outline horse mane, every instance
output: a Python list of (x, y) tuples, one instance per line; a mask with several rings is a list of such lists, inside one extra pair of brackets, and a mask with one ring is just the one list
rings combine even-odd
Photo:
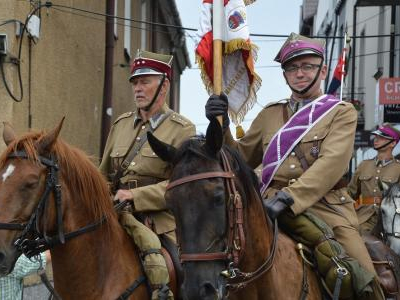
[[(114, 212), (106, 181), (95, 165), (83, 151), (66, 143), (62, 139), (58, 138), (48, 155), (55, 155), (60, 169), (60, 174), (69, 190), (75, 193), (71, 198), (72, 201), (77, 201), (87, 213), (89, 221), (99, 221), (102, 217), (106, 217), (108, 221)], [(8, 158), (8, 156), (16, 151), (25, 151), (30, 161), (40, 165), (39, 155), (37, 151), (36, 145), (42, 140), (45, 135), (43, 131), (39, 132), (29, 132), (10, 143), (7, 148), (0, 157), (0, 167), (4, 166)]]
[[(252, 168), (249, 167), (237, 150), (230, 147), (230, 146), (223, 144), (222, 149), (227, 155), (230, 160), (232, 170), (236, 175), (238, 179), (241, 183), (241, 187), (237, 186), (237, 188), (243, 188), (246, 197), (243, 198), (244, 204), (250, 199), (256, 199), (256, 197), (261, 198), (259, 187), (259, 182), (257, 176)], [(189, 139), (182, 143), (181, 147), (179, 148), (175, 157), (175, 161), (172, 162), (175, 166), (178, 161), (182, 161), (189, 168), (187, 169), (196, 171), (193, 160), (188, 153), (192, 152), (208, 160), (220, 161), (220, 156), (216, 157), (207, 150), (205, 146), (205, 139), (204, 135), (199, 135)], [(190, 166), (193, 165), (193, 168)]]

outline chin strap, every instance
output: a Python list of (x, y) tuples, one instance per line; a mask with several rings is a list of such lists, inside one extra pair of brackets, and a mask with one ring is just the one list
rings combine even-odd
[(144, 108), (142, 108), (146, 111), (149, 111), (152, 105), (153, 105), (159, 94), (162, 86), (164, 82), (166, 77), (165, 72), (162, 76), (162, 78), (156, 91), (154, 95), (152, 100), (149, 105), (148, 105)]
[(322, 68), (323, 62), (322, 60), (318, 68), (318, 71), (312, 82), (305, 88), (302, 90), (297, 90), (292, 87), (289, 83), (286, 77), (285, 72), (284, 75), (285, 79), (291, 90), (296, 93), (302, 95), (309, 91), (313, 85), (314, 85), (318, 78), (320, 74)]
[(395, 140), (389, 140), (388, 142), (384, 144), (379, 147), (375, 148), (374, 146), (374, 150), (379, 150), (385, 147), (394, 141)]

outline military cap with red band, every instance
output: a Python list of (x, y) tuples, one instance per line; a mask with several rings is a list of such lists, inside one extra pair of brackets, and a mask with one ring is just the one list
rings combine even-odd
[(373, 135), (377, 135), (385, 138), (391, 140), (395, 140), (397, 144), (398, 141), (399, 143), (400, 137), (400, 131), (394, 127), (394, 126), (389, 123), (384, 123), (376, 130), (370, 133)]
[(289, 61), (297, 57), (305, 55), (315, 55), (324, 58), (325, 44), (324, 40), (309, 38), (295, 33), (291, 33), (287, 40), (285, 42), (276, 56), (274, 60), (280, 63), (283, 65)]
[(171, 67), (173, 56), (169, 55), (155, 53), (147, 51), (141, 51), (139, 50), (136, 57), (131, 65), (131, 75), (129, 81), (138, 76), (151, 75), (160, 75), (165, 74), (168, 79), (171, 80), (172, 73), (172, 69)]

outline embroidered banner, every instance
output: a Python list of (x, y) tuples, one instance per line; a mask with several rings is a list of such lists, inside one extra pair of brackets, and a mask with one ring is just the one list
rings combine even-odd
[(264, 154), (263, 159), (262, 181), (261, 192), (262, 193), (267, 189), (273, 177), (281, 164), (293, 149), (310, 130), (316, 124), (335, 107), (341, 102), (340, 100), (335, 98), (331, 95), (324, 95), (306, 105), (291, 117), (288, 121), (272, 138)]

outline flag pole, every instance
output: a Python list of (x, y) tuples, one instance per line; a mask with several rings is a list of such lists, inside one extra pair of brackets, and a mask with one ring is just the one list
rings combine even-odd
[(350, 42), (350, 39), (347, 34), (347, 31), (345, 31), (344, 38), (345, 51), (342, 51), (342, 59), (343, 63), (341, 67), (341, 73), (340, 92), (340, 98), (339, 98), (342, 102), (343, 94), (343, 84), (345, 73), (346, 58), (346, 51), (348, 51), (348, 46)]
[[(223, 31), (222, 33), (223, 27), (223, 18), (224, 0), (213, 0), (213, 14), (212, 18), (213, 28), (213, 94), (220, 95), (222, 91), (222, 45)], [(216, 117), (221, 125), (223, 121), (221, 116)]]

